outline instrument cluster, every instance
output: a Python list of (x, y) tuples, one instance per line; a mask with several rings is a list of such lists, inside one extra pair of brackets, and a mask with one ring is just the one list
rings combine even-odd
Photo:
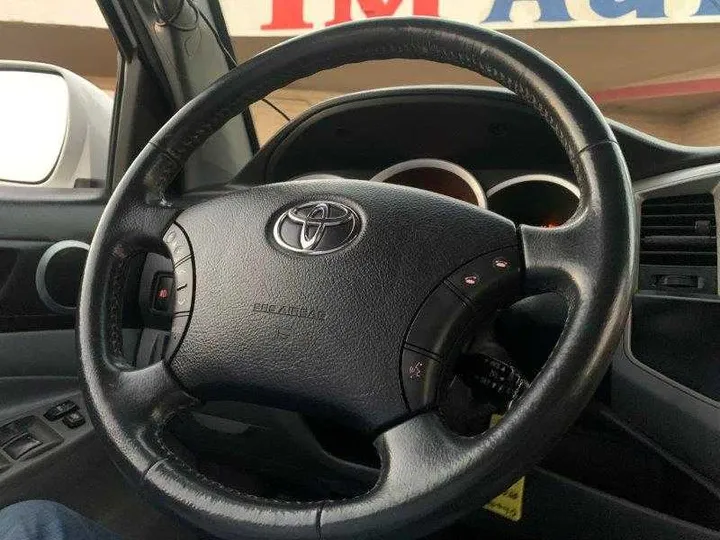
[(373, 182), (382, 182), (420, 189), (457, 199), (492, 211), (505, 217), (518, 224), (546, 227), (556, 227), (566, 222), (577, 210), (581, 192), (576, 184), (557, 175), (540, 173), (528, 173), (510, 174), (506, 171), (498, 172), (500, 177), (488, 172), (482, 183), (473, 173), (454, 163), (439, 159), (414, 159), (396, 164), (371, 175), (320, 173), (310, 173), (294, 180), (328, 178), (365, 178)]
[(524, 174), (505, 179), (485, 189), (479, 180), (472, 173), (456, 164), (438, 159), (417, 159), (396, 164), (376, 174), (370, 181), (384, 182), (422, 189), (461, 200), (490, 210), (506, 217), (516, 223), (547, 227), (554, 227), (565, 223), (576, 211), (580, 196), (579, 187), (566, 179), (548, 174)]

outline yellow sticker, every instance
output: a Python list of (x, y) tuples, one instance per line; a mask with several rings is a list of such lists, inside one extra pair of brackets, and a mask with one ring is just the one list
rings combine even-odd
[[(517, 522), (522, 518), (522, 512), (525, 482), (525, 477), (522, 477), (505, 491), (486, 504), (484, 508), (505, 518)], [(493, 414), (490, 423), (491, 427), (497, 424), (503, 415)]]

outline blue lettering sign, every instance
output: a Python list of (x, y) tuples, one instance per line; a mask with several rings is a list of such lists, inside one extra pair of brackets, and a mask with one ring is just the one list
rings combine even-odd
[(661, 18), (666, 17), (664, 6), (664, 0), (590, 0), (590, 6), (598, 15), (608, 18), (617, 18), (635, 11), (638, 18)]
[[(538, 20), (542, 22), (550, 22), (573, 21), (572, 17), (569, 14), (566, 7), (565, 0), (535, 0), (540, 8), (540, 17)], [(513, 5), (516, 0), (495, 0), (491, 11), (485, 22), (511, 22), (510, 14)]]
[(712, 0), (702, 0), (701, 4), (698, 10), (695, 14), (697, 16), (716, 15), (720, 15), (720, 3)]

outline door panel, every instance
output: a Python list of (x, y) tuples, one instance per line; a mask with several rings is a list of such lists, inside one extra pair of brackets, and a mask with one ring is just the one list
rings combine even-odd
[[(5, 378), (22, 377), (77, 377), (77, 361), (75, 345), (75, 333), (73, 328), (63, 330), (48, 330), (28, 332), (12, 332), (0, 333), (0, 384)], [(0, 414), (5, 415), (6, 411), (0, 409)]]
[[(74, 319), (71, 314), (54, 312), (41, 300), (35, 282), (38, 263), (48, 248), (60, 241), (74, 240), (89, 243), (91, 239), (105, 203), (106, 189), (57, 189), (10, 187), (0, 187), (0, 333), (73, 328)], [(78, 282), (79, 276), (76, 270), (72, 275), (63, 276), (71, 282)], [(63, 269), (54, 263), (53, 273), (60, 274)]]
[[(43, 415), (53, 405), (71, 398), (85, 417), (77, 379), (77, 364), (73, 313), (52, 310), (41, 297), (36, 282), (37, 272), (45, 253), (59, 241), (72, 240), (87, 242), (91, 239), (104, 204), (104, 191), (96, 189), (57, 189), (2, 187), (0, 191), (0, 444), (0, 506), (21, 498), (28, 486), (43, 482), (44, 471), (52, 471), (90, 437), (92, 430), (89, 421), (74, 429), (64, 425), (61, 419), (49, 422)], [(47, 264), (46, 279), (56, 281), (61, 293), (73, 295), (82, 274), (81, 260), (67, 266), (61, 257)], [(40, 443), (37, 448), (13, 459), (11, 443), (28, 436)], [(20, 427), (14, 436), (9, 430), (3, 436), (3, 427), (18, 420), (22, 421), (11, 425)]]
[(0, 240), (33, 240), (56, 241), (71, 239), (87, 241), (91, 239), (104, 205), (105, 197), (105, 190), (92, 188), (70, 189), (51, 189), (37, 188), (31, 191), (21, 187), (0, 187)]
[[(57, 500), (119, 532), (124, 538), (188, 538), (188, 531), (176, 521), (163, 518), (126, 486), (110, 463), (90, 423), (79, 387), (73, 313), (48, 302), (44, 291), (37, 286), (38, 268), (46, 267), (46, 276), (59, 282), (60, 307), (66, 306), (80, 279), (83, 267), (62, 258), (43, 260), (58, 242), (72, 241), (90, 243), (111, 189), (146, 143), (172, 113), (229, 69), (224, 54), (209, 25), (211, 20), (222, 37), (227, 34), (217, 0), (201, 0), (196, 3), (210, 15), (193, 32), (204, 45), (192, 55), (179, 54), (173, 63), (161, 66), (156, 60), (165, 50), (182, 50), (187, 33), (157, 24), (152, 1), (120, 2), (98, 1), (120, 49), (121, 59), (114, 110), (104, 138), (91, 129), (77, 131), (87, 134), (82, 152), (64, 152), (78, 160), (56, 170), (76, 171), (57, 181), (66, 188), (8, 186), (0, 181), (0, 507), (22, 499), (43, 498)], [(137, 258), (137, 267), (129, 278), (123, 337), (126, 358), (142, 365), (156, 359), (169, 322), (149, 307), (157, 274), (167, 272), (166, 260), (157, 256)], [(254, 148), (251, 128), (240, 119), (207, 145), (195, 158), (193, 178), (223, 180), (216, 177), (218, 170), (231, 179), (251, 156)], [(85, 422), (75, 428), (67, 424), (68, 416), (52, 419), (45, 417), (50, 408), (70, 399)], [(3, 427), (10, 424), (11, 444), (28, 437), (40, 442), (33, 450), (13, 458), (3, 439)], [(78, 173), (99, 162), (110, 166), (98, 173)], [(182, 177), (172, 190), (183, 191), (183, 184), (200, 189)], [(193, 83), (171, 87), (180, 80)], [(100, 116), (90, 113), (88, 123)]]
[(38, 330), (73, 328), (73, 319), (72, 315), (53, 312), (41, 299), (36, 283), (36, 275), (40, 261), (43, 255), (54, 243), (46, 241), (32, 240), (0, 240), (0, 334), (11, 332), (28, 332)]
[[(73, 314), (58, 314), (44, 304), (36, 288), (36, 273), (44, 253), (59, 242), (69, 240), (90, 243), (105, 203), (105, 191), (94, 189), (59, 190), (4, 188), (0, 189), (0, 432), (7, 423), (32, 419), (28, 432), (46, 444), (41, 454), (13, 460), (4, 450), (0, 450), (0, 508), (20, 500), (43, 499), (58, 501), (120, 533), (124, 538), (191, 539), (197, 536), (177, 520), (169, 519), (146, 502), (126, 483), (109, 459), (89, 420), (77, 379), (77, 360)], [(52, 407), (69, 400), (75, 403), (85, 422), (74, 429), (65, 425), (63, 419), (49, 420), (43, 416)], [(135, 327), (123, 330), (123, 340), (128, 358), (133, 358), (141, 331)], [(64, 279), (79, 281), (81, 273), (75, 265)], [(62, 272), (64, 267), (57, 265), (48, 272)]]

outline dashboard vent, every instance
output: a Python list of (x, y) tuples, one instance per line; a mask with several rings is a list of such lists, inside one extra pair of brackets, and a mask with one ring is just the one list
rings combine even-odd
[(641, 210), (641, 236), (640, 265), (697, 266), (717, 266), (717, 233), (714, 202), (713, 195), (705, 194), (678, 196), (648, 199), (643, 202)]

